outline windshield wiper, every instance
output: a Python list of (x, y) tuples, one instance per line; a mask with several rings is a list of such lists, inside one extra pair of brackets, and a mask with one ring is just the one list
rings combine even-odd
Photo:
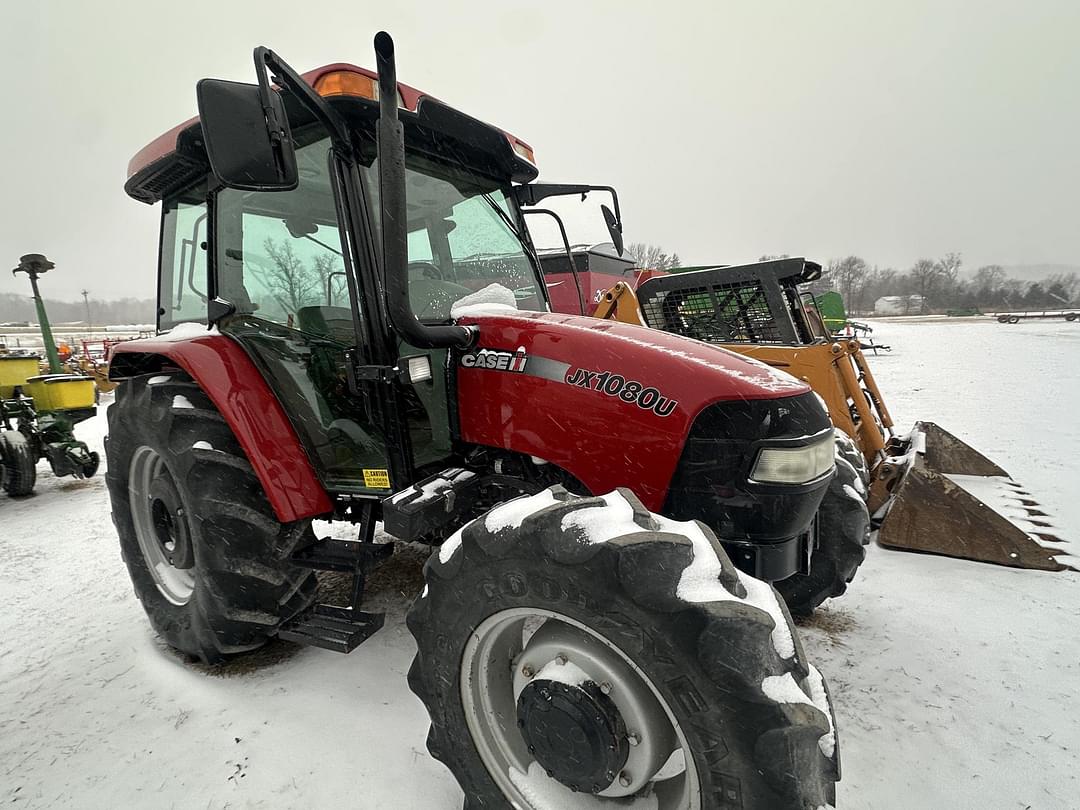
[(514, 236), (532, 261), (535, 269), (537, 273), (541, 273), (540, 264), (538, 257), (532, 247), (515, 225), (513, 221), (502, 207), (492, 198), (490, 193), (484, 193), (480, 195), (485, 201), (497, 214)]
[(334, 248), (308, 234), (302, 234), (303, 238), (307, 239), (334, 253), (340, 257), (343, 255), (341, 251)]

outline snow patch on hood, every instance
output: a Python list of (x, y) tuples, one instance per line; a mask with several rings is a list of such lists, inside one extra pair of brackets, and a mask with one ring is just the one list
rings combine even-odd
[(451, 318), (455, 320), (467, 316), (498, 315), (518, 311), (516, 298), (512, 290), (500, 284), (493, 283), (454, 302), (451, 307)]

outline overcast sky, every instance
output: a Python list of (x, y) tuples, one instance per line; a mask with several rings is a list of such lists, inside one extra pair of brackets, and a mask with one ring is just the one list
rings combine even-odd
[[(47, 296), (74, 300), (84, 285), (95, 299), (154, 295), (158, 210), (127, 199), (122, 190), (128, 158), (150, 140), (195, 112), (194, 83), (205, 75), (251, 81), (251, 47), (268, 44), (301, 71), (338, 60), (373, 67), (372, 36), (386, 28), (397, 40), (399, 78), (532, 143), (544, 180), (611, 184), (620, 189), (628, 241), (650, 241), (678, 251), (686, 263), (735, 262), (774, 252), (824, 259), (856, 252), (872, 263), (904, 269), (920, 257), (962, 250), (967, 268), (987, 263), (1080, 263), (1076, 200), (1080, 189), (1080, 6), (1075, 0), (1022, 2), (766, 2), (474, 2), (469, 4), (389, 2), (92, 2), (5, 3), (0, 15), (0, 65), (5, 76), (0, 215), (0, 291), (22, 291), (26, 282), (9, 274), (23, 252), (45, 252), (58, 266), (44, 283)], [(581, 216), (571, 230), (574, 242), (603, 236), (598, 215)]]

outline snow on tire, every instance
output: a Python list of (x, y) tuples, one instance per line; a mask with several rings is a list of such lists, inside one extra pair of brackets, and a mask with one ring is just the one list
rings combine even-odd
[(313, 603), (317, 585), (313, 572), (293, 565), (288, 559), (294, 550), (315, 540), (308, 520), (283, 525), (276, 518), (249, 463), (227, 424), (203, 391), (186, 374), (177, 372), (133, 378), (119, 386), (115, 403), (108, 409), (107, 481), (122, 554), (140, 600), (155, 630), (170, 646), (209, 663), (263, 645), (287, 621)]
[(817, 808), (832, 803), (840, 767), (832, 713), (824, 680), (805, 657), (787, 611), (771, 586), (736, 570), (710, 530), (700, 523), (674, 521), (648, 512), (627, 489), (599, 497), (579, 497), (556, 487), (499, 505), (449, 538), (425, 565), (426, 586), (406, 619), (419, 648), (408, 681), (431, 715), (428, 750), (451, 769), (465, 793), (465, 808), (647, 808)]
[(808, 615), (826, 599), (843, 595), (865, 558), (870, 534), (870, 518), (867, 505), (869, 475), (861, 452), (847, 434), (836, 429), (836, 472), (821, 503), (817, 516), (818, 544), (811, 557), (810, 572), (805, 575), (797, 574), (775, 584), (777, 591), (782, 595), (790, 610), (797, 615)]

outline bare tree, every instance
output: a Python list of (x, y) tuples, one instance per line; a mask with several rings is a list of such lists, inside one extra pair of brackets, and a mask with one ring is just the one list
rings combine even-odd
[(959, 278), (959, 270), (962, 265), (962, 255), (957, 252), (950, 252), (936, 262), (938, 273), (935, 291), (942, 302), (955, 300), (961, 285)]
[(1070, 302), (1075, 301), (1080, 293), (1080, 276), (1075, 272), (1069, 272), (1050, 275), (1045, 281), (1047, 287), (1057, 287), (1062, 291), (1062, 295)]
[(669, 270), (681, 266), (681, 261), (677, 253), (667, 254), (661, 246), (657, 245), (638, 242), (627, 245), (625, 252), (633, 258), (639, 267), (647, 269)]
[(828, 272), (834, 286), (841, 295), (848, 310), (852, 311), (859, 308), (861, 294), (863, 290), (869, 270), (867, 262), (860, 257), (852, 255), (844, 258), (830, 261), (828, 267)]
[(974, 278), (974, 282), (977, 288), (981, 289), (996, 290), (1000, 288), (1006, 279), (1006, 273), (1001, 265), (992, 264), (982, 266), (977, 269)]
[(958, 278), (959, 270), (962, 265), (962, 255), (957, 252), (950, 252), (937, 261), (937, 265), (941, 279), (951, 282), (955, 282)]
[(307, 268), (301, 259), (294, 254), (291, 242), (283, 240), (279, 243), (268, 237), (264, 242), (263, 247), (272, 262), (256, 271), (260, 281), (277, 302), (285, 314), (294, 315), (302, 307), (319, 302), (321, 297), (319, 293), (320, 278), (318, 273)]
[(919, 259), (908, 272), (916, 291), (921, 297), (920, 311), (924, 312), (927, 307), (929, 298), (935, 290), (941, 271), (938, 263), (928, 259)]
[(336, 256), (330, 253), (322, 253), (313, 258), (313, 269), (319, 280), (320, 284), (319, 294), (322, 301), (322, 296), (329, 294), (326, 302), (329, 306), (335, 301), (341, 301), (345, 296), (346, 281), (343, 275), (333, 276), (333, 274), (342, 272), (342, 268)]

